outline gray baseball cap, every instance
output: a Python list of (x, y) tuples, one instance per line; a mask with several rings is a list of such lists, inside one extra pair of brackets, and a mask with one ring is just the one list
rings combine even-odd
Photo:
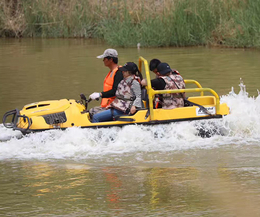
[(116, 50), (114, 49), (106, 49), (102, 55), (97, 56), (97, 58), (114, 57), (118, 57), (118, 54)]

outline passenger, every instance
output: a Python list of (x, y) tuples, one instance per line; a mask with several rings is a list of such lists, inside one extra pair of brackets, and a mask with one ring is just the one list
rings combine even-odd
[(118, 54), (116, 50), (114, 49), (106, 49), (102, 55), (97, 56), (99, 59), (103, 58), (103, 62), (105, 66), (109, 68), (110, 70), (105, 78), (103, 86), (103, 91), (101, 92), (95, 92), (93, 93), (88, 97), (92, 99), (92, 100), (102, 98), (101, 103), (101, 105), (93, 108), (91, 108), (89, 112), (91, 117), (95, 114), (102, 111), (106, 109), (106, 107), (112, 103), (115, 98), (115, 94), (118, 85), (123, 78), (123, 75), (121, 71), (118, 71)]
[(116, 96), (115, 100), (107, 107), (107, 110), (101, 112), (93, 115), (92, 122), (95, 123), (95, 122), (112, 121), (116, 115), (117, 116), (118, 116), (126, 114), (133, 114), (142, 106), (141, 101), (141, 86), (137, 79), (136, 80), (137, 73), (140, 77), (140, 73), (136, 64), (132, 62), (127, 62), (124, 66), (119, 68), (118, 70), (122, 72), (124, 77), (123, 79), (118, 85), (115, 96)]
[[(160, 63), (157, 67), (158, 72), (156, 73), (158, 77), (152, 80), (151, 81), (151, 85), (153, 89), (158, 90), (166, 90), (181, 89), (185, 89), (185, 83), (182, 77), (179, 73), (178, 71), (174, 70), (173, 71), (167, 63)], [(162, 98), (159, 98), (159, 102), (161, 105), (163, 109), (171, 109), (184, 106), (185, 93), (173, 93), (169, 94), (162, 94)], [(147, 86), (147, 82), (144, 78), (141, 83), (143, 86)]]
[[(155, 77), (158, 78), (157, 72), (159, 71), (157, 69), (158, 65), (162, 62), (158, 59), (152, 59), (149, 64), (149, 67), (150, 71), (155, 72), (153, 73), (157, 76)], [(162, 96), (160, 93), (158, 96), (157, 94), (154, 100), (154, 107), (157, 108), (162, 108), (162, 107), (161, 103), (158, 102), (162, 101)], [(142, 98), (145, 99), (147, 105), (148, 107), (149, 101), (146, 89), (144, 89), (142, 93)]]

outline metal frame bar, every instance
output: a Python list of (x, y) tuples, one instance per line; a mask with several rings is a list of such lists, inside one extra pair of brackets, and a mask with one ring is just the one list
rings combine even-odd
[(150, 71), (149, 69), (147, 60), (140, 56), (139, 59), (139, 71), (142, 72), (142, 65), (144, 65), (144, 68), (147, 81), (147, 86), (146, 86), (149, 102), (150, 117), (150, 121), (155, 119), (154, 118), (153, 103), (153, 99), (155, 94), (177, 93), (192, 92), (201, 92), (201, 96), (204, 96), (204, 92), (210, 92), (216, 99), (216, 113), (218, 113), (220, 108), (219, 106), (220, 102), (218, 94), (212, 89), (210, 88), (202, 88), (202, 87), (199, 82), (198, 82), (195, 80), (184, 80), (186, 84), (190, 83), (194, 83), (198, 88), (179, 89), (171, 90), (156, 90), (156, 91), (152, 89), (151, 84)]

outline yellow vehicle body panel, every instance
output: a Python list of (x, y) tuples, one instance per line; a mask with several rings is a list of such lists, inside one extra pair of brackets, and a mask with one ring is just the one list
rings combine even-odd
[[(68, 128), (73, 126), (80, 127), (85, 127), (120, 126), (128, 124), (147, 124), (151, 123), (153, 124), (168, 121), (166, 122), (171, 122), (183, 120), (190, 120), (199, 119), (207, 117), (211, 118), (208, 114), (198, 113), (199, 109), (197, 106), (193, 106), (177, 108), (173, 109), (153, 109), (154, 115), (154, 120), (150, 121), (150, 116), (146, 117), (148, 109), (144, 109), (139, 111), (135, 114), (130, 116), (123, 116), (120, 121), (112, 121), (96, 123), (92, 123), (90, 120), (89, 113), (84, 112), (84, 106), (80, 103), (73, 100), (68, 100), (65, 99), (61, 100), (56, 100), (40, 102), (41, 103), (30, 104), (30, 106), (41, 105), (46, 105), (42, 106), (28, 109), (28, 105), (23, 108), (20, 112), (21, 115), (26, 115), (31, 119), (31, 123), (30, 130), (34, 131), (61, 128)], [(216, 110), (216, 101), (213, 96), (203, 96), (201, 97), (191, 97), (189, 101), (202, 105), (206, 108), (213, 108)], [(63, 123), (52, 124), (48, 124), (43, 116), (50, 115), (59, 113), (64, 112), (67, 120)], [(212, 118), (213, 118), (217, 115), (225, 115), (229, 114), (229, 108), (225, 103), (220, 105), (219, 112), (217, 113), (213, 113)], [(21, 118), (20, 117), (17, 127), (26, 129), (28, 127), (28, 123)], [(125, 120), (124, 122), (123, 118), (128, 118), (132, 119), (131, 121)]]

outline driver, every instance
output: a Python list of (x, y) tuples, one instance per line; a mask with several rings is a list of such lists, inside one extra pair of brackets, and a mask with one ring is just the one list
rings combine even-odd
[(90, 109), (89, 113), (91, 117), (95, 114), (100, 112), (106, 109), (107, 105), (108, 106), (114, 101), (115, 97), (115, 93), (117, 89), (117, 87), (119, 83), (123, 78), (123, 76), (122, 72), (118, 70), (119, 66), (118, 65), (118, 52), (114, 49), (106, 49), (102, 55), (97, 56), (97, 58), (102, 59), (105, 66), (109, 68), (110, 70), (105, 78), (103, 86), (103, 91), (101, 92), (95, 92), (90, 95), (89, 98), (93, 100), (97, 100), (102, 97), (101, 104), (101, 105)]

